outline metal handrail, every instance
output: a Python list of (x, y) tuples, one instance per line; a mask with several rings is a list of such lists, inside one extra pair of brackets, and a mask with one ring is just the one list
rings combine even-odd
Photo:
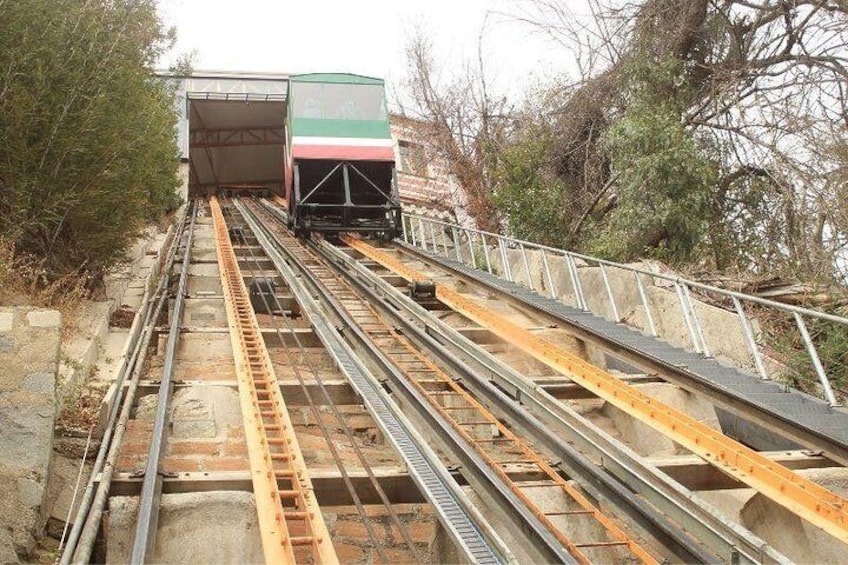
[[(642, 279), (642, 275), (672, 283), (680, 307), (683, 320), (695, 351), (706, 357), (712, 356), (699, 318), (689, 290), (711, 293), (730, 299), (739, 319), (743, 335), (755, 368), (762, 379), (770, 379), (743, 304), (750, 303), (781, 311), (792, 315), (818, 379), (822, 394), (831, 407), (839, 404), (818, 353), (804, 321), (805, 317), (831, 322), (848, 327), (848, 318), (811, 309), (787, 304), (690, 280), (674, 275), (669, 275), (507, 236), (408, 213), (403, 213), (403, 238), (405, 242), (462, 263), (468, 263), (467, 256), (471, 266), (477, 268), (478, 258), (475, 254), (474, 245), (481, 244), (486, 271), (494, 275), (487, 238), (495, 241), (492, 251), (499, 255), (503, 264), (503, 277), (516, 284), (522, 284), (514, 275), (508, 266), (506, 248), (520, 250), (529, 288), (535, 291), (526, 254), (528, 249), (541, 251), (541, 259), (548, 295), (553, 299), (559, 299), (547, 255), (564, 257), (574, 299), (574, 306), (580, 310), (591, 311), (582, 289), (576, 259), (599, 266), (608, 302), (616, 323), (622, 323), (606, 269), (609, 267), (632, 273), (636, 279), (641, 305), (645, 309), (648, 329), (652, 336), (659, 337)], [(454, 245), (452, 254), (448, 249), (444, 232), (449, 232)], [(441, 226), (442, 236), (440, 246), (434, 226)], [(467, 242), (467, 253), (461, 250), (462, 235)]]

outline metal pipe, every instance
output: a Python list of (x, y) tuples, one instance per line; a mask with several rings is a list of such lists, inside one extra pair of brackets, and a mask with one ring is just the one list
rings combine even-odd
[(452, 229), (453, 243), (457, 261), (461, 263), (463, 262), (460, 247), (461, 249), (460, 240), (460, 236), (458, 231), (456, 227), (452, 226), (451, 229)]
[(79, 493), (79, 489), (85, 467), (85, 462), (87, 458), (91, 443), (91, 439), (93, 434), (94, 426), (92, 426), (89, 430), (82, 458), (80, 462), (79, 470), (68, 511), (59, 546), (59, 551), (62, 551), (70, 523), (71, 523), (71, 515), (76, 502), (77, 497)]
[(831, 406), (837, 406), (838, 403), (833, 391), (831, 385), (809, 333), (805, 323), (799, 314), (795, 312), (794, 317), (797, 326), (801, 334), (809, 355), (813, 364), (826, 399)]
[(762, 379), (767, 380), (769, 379), (763, 363), (759, 349), (754, 338), (753, 333), (743, 307), (738, 298), (732, 297), (733, 303), (740, 320), (744, 336), (756, 368)]
[(160, 382), (154, 425), (139, 502), (138, 517), (130, 562), (136, 565), (143, 565), (154, 551), (162, 487), (162, 476), (160, 468), (164, 455), (162, 445), (165, 441), (165, 434), (173, 390), (174, 361), (181, 328), (181, 324), (185, 303), (188, 274), (192, 252), (197, 207), (193, 206), (190, 223), (187, 235), (174, 307), (165, 351), (162, 378)]
[[(72, 529), (60, 561), (61, 565), (68, 565), (78, 553), (78, 546), (85, 527), (89, 522), (88, 517), (94, 501), (100, 505), (95, 511), (98, 515), (94, 522), (97, 526), (93, 531), (86, 531), (85, 542), (86, 546), (80, 554), (85, 556), (79, 560), (87, 563), (97, 531), (105, 497), (100, 496), (103, 480), (98, 487), (96, 500), (94, 487), (96, 475), (101, 472), (104, 464), (113, 465), (112, 443), (119, 444), (123, 433), (121, 428), (120, 435), (116, 433), (129, 416), (129, 408), (122, 411), (118, 420), (124, 382), (129, 373), (133, 382), (137, 382), (138, 367), (143, 364), (146, 350), (153, 332), (153, 327), (161, 312), (165, 301), (168, 277), (184, 228), (186, 215), (184, 211), (181, 217), (164, 265), (162, 266), (156, 291), (149, 297), (143, 297), (142, 303), (146, 303), (145, 314), (138, 329), (144, 338), (135, 340), (131, 357), (120, 369), (115, 382), (116, 398), (110, 409), (106, 427), (88, 483), (76, 515)], [(131, 385), (130, 389), (124, 393), (124, 404), (133, 402), (135, 388)], [(159, 294), (158, 302), (152, 299)], [(115, 441), (111, 442), (114, 434)]]
[[(78, 565), (89, 564), (91, 552), (99, 530), (104, 507), (108, 497), (115, 464), (137, 390), (141, 366), (137, 364), (130, 381), (129, 388), (126, 392), (121, 413), (113, 434), (113, 438), (105, 461), (96, 493), (89, 512), (86, 517), (73, 556), (67, 555), (68, 563), (72, 562)], [(157, 319), (167, 298), (167, 293), (163, 293), (157, 306), (156, 313), (153, 319)], [(143, 350), (148, 347), (153, 330), (145, 335)], [(63, 563), (66, 562), (63, 555)], [(92, 485), (94, 479), (92, 474)]]

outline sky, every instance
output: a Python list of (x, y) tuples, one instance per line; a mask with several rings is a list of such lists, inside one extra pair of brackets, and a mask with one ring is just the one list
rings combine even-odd
[(277, 0), (159, 0), (161, 13), (166, 24), (177, 29), (176, 49), (160, 63), (165, 68), (179, 54), (195, 52), (194, 69), (202, 70), (241, 71), (288, 73), (307, 72), (349, 72), (385, 78), (390, 85), (398, 86), (403, 78), (406, 66), (404, 51), (409, 33), (420, 25), (433, 40), (438, 63), (452, 70), (462, 69), (463, 61), (476, 59), (479, 34), (484, 29), (483, 50), (487, 73), (496, 88), (510, 96), (518, 94), (523, 88), (567, 69), (565, 48), (548, 40), (528, 26), (514, 21), (515, 0), (430, 0), (425, 2), (404, 0), (297, 0), (293, 2)]

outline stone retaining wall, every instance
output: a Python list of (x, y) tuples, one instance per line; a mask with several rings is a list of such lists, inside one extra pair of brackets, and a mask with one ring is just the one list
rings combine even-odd
[(0, 563), (15, 562), (32, 551), (44, 521), (42, 506), (52, 456), (54, 423), (56, 418), (56, 375), (58, 370), (61, 326), (61, 317), (58, 311), (18, 307), (0, 307)]

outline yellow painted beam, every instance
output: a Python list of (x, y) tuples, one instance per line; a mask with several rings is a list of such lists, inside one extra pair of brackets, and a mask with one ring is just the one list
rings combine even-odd
[[(217, 256), (235, 363), (239, 394), (261, 539), (266, 564), (292, 564), (298, 562), (295, 546), (311, 546), (312, 552), (300, 562), (338, 564), (337, 558), (314, 492), (260, 328), (253, 311), (219, 203), (214, 195), (209, 202), (215, 231)], [(294, 512), (284, 507), (277, 481), (281, 476), (291, 480), (292, 492), (284, 494), (294, 505)], [(306, 533), (295, 537), (291, 535), (288, 516), (294, 516)]]
[[(441, 302), (477, 323), (551, 368), (569, 377), (576, 383), (640, 421), (650, 426), (726, 473), (848, 545), (848, 500), (776, 463), (680, 411), (647, 395), (553, 343), (526, 330), (461, 294), (437, 283), (436, 296)], [(410, 281), (425, 281), (429, 278), (387, 253), (376, 248), (361, 240), (345, 236), (344, 242), (369, 258)]]

